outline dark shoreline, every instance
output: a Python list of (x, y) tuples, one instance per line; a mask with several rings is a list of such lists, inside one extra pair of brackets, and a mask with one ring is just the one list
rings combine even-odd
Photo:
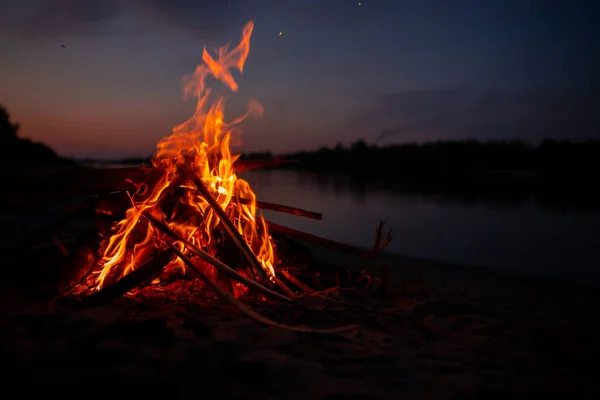
[[(89, 386), (91, 377), (102, 379), (100, 391), (107, 395), (117, 393), (155, 394), (159, 392), (185, 398), (197, 395), (198, 390), (216, 390), (225, 398), (293, 399), (389, 398), (401, 390), (406, 399), (493, 398), (557, 394), (590, 397), (598, 391), (590, 365), (600, 354), (600, 347), (593, 328), (599, 321), (595, 311), (600, 303), (598, 291), (506, 278), (499, 278), (468, 267), (448, 268), (448, 264), (387, 255), (394, 290), (390, 298), (384, 300), (359, 291), (343, 291), (338, 295), (353, 308), (335, 313), (308, 313), (299, 320), (319, 324), (343, 324), (357, 320), (361, 325), (359, 330), (326, 335), (299, 334), (275, 327), (265, 327), (216, 302), (163, 305), (138, 304), (123, 300), (106, 306), (80, 310), (56, 307), (27, 299), (19, 290), (3, 289), (0, 317), (3, 359), (11, 365), (10, 381), (25, 379), (31, 385), (43, 385), (47, 393), (66, 395), (65, 386), (76, 393)], [(289, 318), (287, 308), (261, 302), (252, 305), (279, 318)], [(381, 268), (381, 263), (370, 263), (354, 259), (354, 266), (372, 271)], [(319, 253), (339, 262), (344, 259), (326, 249)], [(20, 387), (22, 394), (29, 394), (28, 389)]]

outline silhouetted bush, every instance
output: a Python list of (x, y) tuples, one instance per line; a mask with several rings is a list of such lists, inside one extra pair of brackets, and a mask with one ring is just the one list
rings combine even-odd
[(4, 167), (9, 166), (19, 167), (26, 166), (44, 166), (48, 165), (57, 166), (75, 166), (74, 162), (61, 157), (48, 147), (42, 143), (34, 142), (28, 139), (19, 138), (18, 134), (20, 125), (11, 122), (10, 115), (4, 106), (0, 105), (0, 148), (2, 152), (0, 155), (0, 166)]

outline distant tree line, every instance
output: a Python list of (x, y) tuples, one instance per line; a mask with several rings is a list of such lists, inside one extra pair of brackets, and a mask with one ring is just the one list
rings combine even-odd
[[(469, 175), (492, 174), (518, 176), (525, 173), (556, 178), (562, 176), (572, 178), (574, 174), (580, 177), (596, 176), (600, 169), (600, 140), (589, 140), (578, 142), (548, 139), (535, 146), (522, 141), (497, 141), (483, 142), (475, 140), (457, 141), (442, 141), (420, 144), (416, 143), (392, 145), (384, 147), (369, 145), (363, 140), (359, 140), (347, 147), (339, 144), (333, 148), (323, 147), (316, 151), (302, 151), (283, 155), (294, 162), (277, 167), (317, 171), (321, 173), (343, 174), (384, 179), (417, 177), (444, 178)], [(270, 157), (263, 153), (260, 157)]]
[(31, 167), (46, 166), (69, 167), (75, 166), (74, 162), (61, 157), (54, 152), (51, 148), (41, 143), (35, 142), (28, 139), (19, 137), (19, 124), (12, 122), (9, 114), (6, 108), (0, 104), (0, 147), (1, 151), (0, 158), (0, 167), (5, 168), (9, 167), (15, 169), (25, 169)]
[[(572, 141), (547, 139), (536, 146), (522, 141), (498, 141), (482, 142), (474, 140), (460, 141), (442, 141), (420, 144), (402, 144), (380, 147), (369, 145), (362, 139), (347, 147), (339, 144), (332, 148), (324, 147), (316, 151), (304, 151), (287, 154), (283, 157), (295, 161), (282, 164), (274, 168), (294, 170), (312, 174), (328, 186), (337, 185), (343, 182), (355, 191), (382, 190), (406, 193), (417, 193), (435, 198), (455, 199), (461, 202), (478, 202), (483, 200), (500, 204), (521, 202), (533, 198), (536, 204), (544, 209), (598, 209), (600, 205), (600, 192), (596, 187), (600, 179), (600, 140)], [(268, 153), (258, 153), (255, 158), (273, 157)], [(256, 155), (246, 155), (250, 159)]]

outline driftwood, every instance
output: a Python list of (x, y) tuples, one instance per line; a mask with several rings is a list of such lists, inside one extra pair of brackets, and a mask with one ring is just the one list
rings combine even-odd
[[(104, 193), (128, 190), (136, 190), (139, 184), (156, 179), (162, 174), (162, 170), (149, 167), (127, 167), (123, 168), (95, 169), (80, 169), (44, 174), (13, 174), (0, 177), (4, 188), (0, 197), (0, 204), (11, 205), (17, 205), (38, 204), (49, 201), (80, 197)], [(263, 160), (237, 160), (234, 164), (235, 172), (241, 172), (261, 168), (272, 167), (288, 161), (281, 158)]]

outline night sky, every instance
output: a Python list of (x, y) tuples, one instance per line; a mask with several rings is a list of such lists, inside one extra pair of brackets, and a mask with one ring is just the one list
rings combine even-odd
[(156, 143), (194, 112), (194, 100), (183, 100), (180, 78), (193, 72), (201, 58), (203, 46), (213, 49), (229, 41), (236, 46), (244, 24), (252, 18), (256, 23), (243, 76), (235, 75), (241, 89), (227, 93), (219, 82), (212, 85), (228, 97), (226, 115), (234, 119), (252, 96), (265, 106), (263, 118), (244, 121), (241, 151), (271, 150), (281, 152), (351, 143), (360, 137), (377, 144), (445, 139), (522, 139), (534, 142), (545, 137), (577, 139), (600, 136), (600, 13), (595, 1), (443, 0), (364, 0), (360, 3), (348, 0), (48, 0), (32, 1), (0, 0), (0, 102), (22, 126), (22, 136), (42, 141), (66, 156), (111, 158), (152, 154)]

